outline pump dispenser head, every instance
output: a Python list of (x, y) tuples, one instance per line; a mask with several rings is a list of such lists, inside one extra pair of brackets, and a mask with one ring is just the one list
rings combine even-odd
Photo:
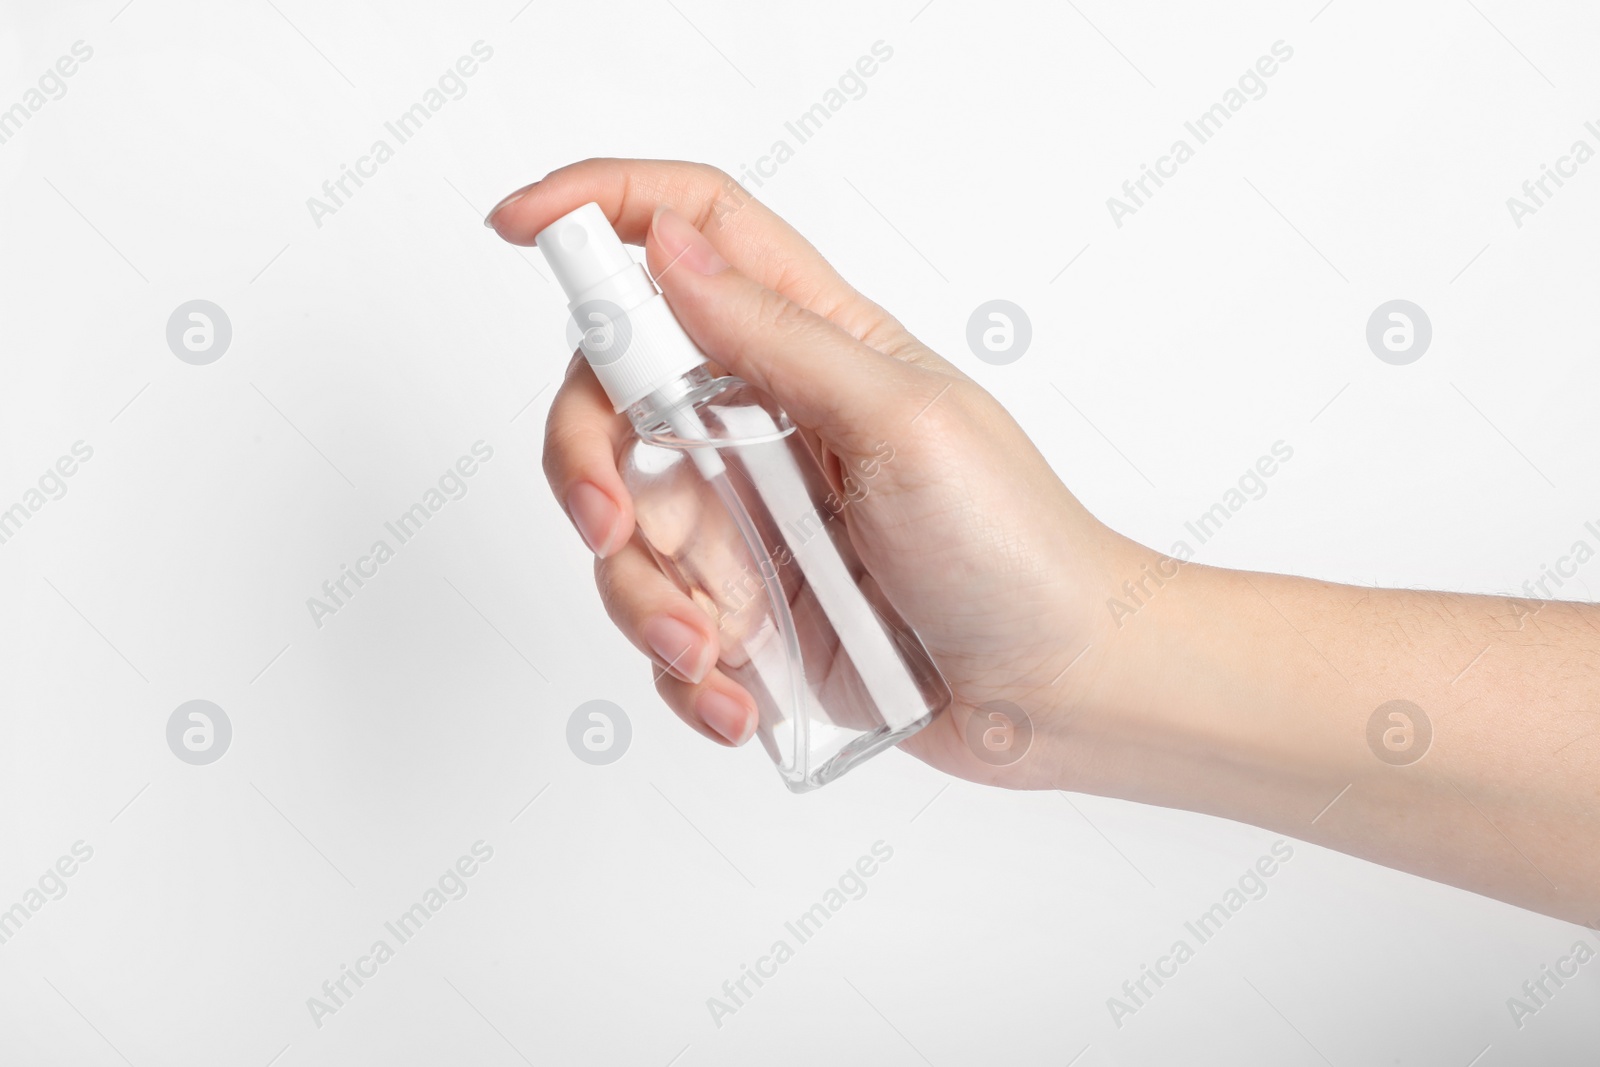
[(555, 221), (536, 235), (535, 241), (566, 294), (577, 341), (618, 413), (708, 360), (677, 322), (645, 268), (634, 260), (597, 203), (587, 203)]

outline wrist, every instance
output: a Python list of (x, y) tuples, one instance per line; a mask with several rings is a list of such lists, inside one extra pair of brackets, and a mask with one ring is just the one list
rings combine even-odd
[(1064, 717), (1069, 726), (1059, 788), (1238, 818), (1257, 809), (1253, 792), (1317, 797), (1339, 769), (1317, 765), (1322, 756), (1345, 748), (1330, 732), (1334, 720), (1306, 702), (1305, 694), (1322, 687), (1305, 684), (1298, 675), (1313, 672), (1314, 653), (1253, 586), (1249, 575), (1145, 552), (1128, 572), (1135, 576), (1105, 610), (1100, 651), (1076, 709)]

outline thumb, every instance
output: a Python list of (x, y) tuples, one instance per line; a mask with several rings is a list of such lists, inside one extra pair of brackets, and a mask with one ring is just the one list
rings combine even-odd
[(733, 269), (689, 220), (664, 206), (657, 209), (645, 244), (651, 271), (682, 326), (707, 355), (734, 374), (771, 395), (799, 423), (846, 450), (862, 442), (879, 440), (883, 427), (925, 391), (930, 398), (942, 387), (933, 374), (872, 349), (829, 321)]

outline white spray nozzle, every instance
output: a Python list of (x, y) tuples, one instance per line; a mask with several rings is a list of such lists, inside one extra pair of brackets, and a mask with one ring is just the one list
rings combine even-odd
[(535, 236), (536, 245), (545, 255), (558, 282), (571, 300), (578, 301), (589, 291), (608, 279), (636, 265), (599, 205), (591, 202), (562, 217)]
[(579, 344), (618, 413), (707, 360), (679, 324), (643, 266), (634, 260), (597, 203), (590, 202), (558, 219), (537, 234), (535, 240), (567, 296)]

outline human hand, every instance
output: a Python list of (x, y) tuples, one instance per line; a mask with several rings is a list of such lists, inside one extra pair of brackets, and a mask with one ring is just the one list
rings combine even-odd
[[(837, 494), (852, 501), (842, 514), (857, 552), (896, 610), (915, 629), (954, 692), (954, 707), (900, 746), (945, 772), (976, 781), (1022, 788), (1060, 787), (1086, 759), (1108, 645), (1106, 602), (1121, 575), (1134, 574), (1151, 554), (1097, 522), (1066, 489), (1020, 427), (990, 395), (845, 282), (806, 240), (717, 169), (681, 161), (588, 160), (556, 171), (498, 205), (488, 221), (505, 240), (525, 245), (554, 220), (586, 202), (597, 201), (625, 242), (645, 244), (648, 266), (687, 332), (717, 364), (773, 396), (807, 433)], [(636, 530), (632, 503), (618, 472), (617, 454), (632, 432), (610, 404), (584, 359), (575, 358), (553, 403), (547, 424), (544, 468), (554, 493), (597, 556), (595, 581), (618, 629), (659, 665), (657, 690), (681, 718), (712, 739), (740, 745), (755, 732), (755, 702), (718, 667), (716, 623), (660, 571)], [(989, 720), (968, 731), (975, 708), (1011, 704), (1031, 720), (1033, 745), (1025, 757), (1003, 768), (979, 758), (974, 746)], [(846, 493), (843, 478), (868, 466), (877, 473)]]

